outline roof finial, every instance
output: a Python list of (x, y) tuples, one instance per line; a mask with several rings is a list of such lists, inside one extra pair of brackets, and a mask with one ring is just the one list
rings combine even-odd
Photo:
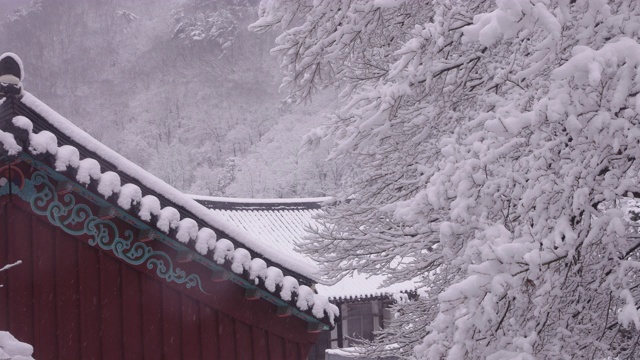
[(24, 73), (22, 61), (15, 53), (8, 52), (0, 55), (0, 97), (15, 96), (20, 98), (22, 91), (22, 81), (24, 77)]

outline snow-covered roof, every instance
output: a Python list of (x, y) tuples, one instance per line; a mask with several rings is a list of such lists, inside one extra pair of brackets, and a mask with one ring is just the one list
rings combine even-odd
[(344, 278), (335, 284), (331, 285), (316, 284), (316, 289), (318, 293), (328, 297), (331, 302), (345, 302), (358, 301), (370, 299), (389, 298), (398, 300), (404, 297), (408, 294), (415, 292), (419, 285), (413, 280), (394, 283), (387, 286), (381, 286), (387, 277), (379, 275), (370, 275), (357, 273)]
[(244, 199), (210, 198), (199, 196), (193, 196), (196, 200), (211, 210), (212, 213), (247, 231), (269, 248), (276, 250), (283, 256), (297, 262), (306, 263), (316, 267), (315, 262), (297, 250), (294, 246), (307, 235), (306, 227), (312, 224), (313, 218), (320, 210), (320, 202), (326, 200), (325, 198), (315, 199), (304, 199), (286, 200), (276, 199), (272, 201)]
[[(244, 229), (266, 244), (271, 248), (278, 249), (282, 254), (300, 261), (304, 261), (315, 264), (314, 260), (298, 251), (296, 246), (302, 240), (309, 236), (308, 230), (315, 227), (314, 216), (321, 212), (322, 204), (332, 198), (269, 199), (244, 199), (190, 195), (196, 200), (208, 208), (215, 214)], [(332, 285), (316, 284), (316, 290), (320, 294), (335, 302), (348, 301), (354, 301), (372, 298), (393, 297), (399, 294), (415, 291), (418, 287), (414, 281), (405, 281), (382, 287), (385, 276), (360, 274), (356, 273), (343, 279), (337, 283)]]
[[(296, 300), (295, 306), (300, 310), (310, 312), (318, 319), (328, 318), (332, 322), (338, 311), (334, 305), (329, 304), (326, 297), (314, 293), (304, 282), (305, 277), (315, 281), (319, 270), (314, 263), (283, 255), (281, 251), (258, 239), (253, 235), (207, 209), (183, 193), (136, 165), (98, 141), (53, 110), (29, 93), (21, 90), (21, 94), (10, 99), (11, 109), (19, 108), (22, 115), (13, 117), (5, 123), (0, 133), (0, 144), (8, 156), (15, 156), (25, 152), (35, 156), (53, 157), (55, 170), (61, 173), (73, 168), (74, 181), (85, 186), (94, 185), (97, 192), (106, 199), (116, 197), (118, 206), (126, 211), (132, 210), (135, 204), (138, 218), (152, 225), (161, 232), (190, 247), (200, 255), (210, 257), (218, 264), (230, 264), (230, 270), (239, 275), (249, 273), (251, 279), (286, 302)], [(0, 104), (7, 100), (2, 98)]]

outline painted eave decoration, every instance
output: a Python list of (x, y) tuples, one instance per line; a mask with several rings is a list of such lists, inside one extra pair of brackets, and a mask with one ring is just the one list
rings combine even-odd
[[(294, 315), (306, 321), (311, 332), (329, 328), (338, 314), (338, 308), (329, 302), (326, 296), (318, 295), (311, 287), (317, 280), (317, 266), (302, 260), (281, 258), (276, 249), (270, 249), (249, 233), (220, 218), (198, 203), (108, 148), (22, 89), (21, 82), (4, 82), (0, 73), (0, 194), (0, 198), (14, 196), (26, 201), (33, 212), (47, 218), (51, 224), (72, 235), (90, 237), (89, 244), (100, 248), (133, 265), (144, 265), (162, 280), (206, 293), (211, 282), (227, 280), (245, 288), (246, 299), (263, 299), (277, 306), (277, 313), (283, 316)], [(14, 74), (9, 79), (24, 77), (21, 61), (13, 54), (0, 55), (0, 71), (4, 61), (19, 63), (19, 74)], [(211, 276), (207, 279), (184, 270), (184, 263), (204, 267)], [(120, 233), (115, 220), (128, 223), (131, 229)], [(162, 251), (154, 244), (163, 244)], [(7, 66), (14, 71), (16, 66)]]

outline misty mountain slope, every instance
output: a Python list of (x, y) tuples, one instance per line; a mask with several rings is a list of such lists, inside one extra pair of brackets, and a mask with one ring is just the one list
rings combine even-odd
[[(233, 173), (249, 154), (261, 153), (261, 139), (278, 122), (281, 115), (280, 102), (285, 95), (277, 93), (281, 78), (276, 59), (268, 54), (276, 39), (274, 34), (258, 35), (247, 31), (247, 26), (258, 17), (256, 5), (246, 1), (167, 1), (152, 3), (140, 0), (132, 1), (88, 1), (52, 0), (34, 2), (9, 16), (0, 27), (0, 42), (4, 51), (14, 51), (22, 57), (26, 68), (25, 87), (98, 139), (178, 188), (210, 195), (222, 195), (236, 177)], [(258, 192), (254, 189), (243, 189), (240, 183), (234, 185), (234, 194), (252, 193), (256, 196), (276, 196), (279, 192)], [(289, 109), (291, 121), (295, 121), (297, 112), (305, 112), (303, 106)], [(308, 122), (320, 117), (301, 114)], [(267, 164), (273, 160), (262, 158)]]

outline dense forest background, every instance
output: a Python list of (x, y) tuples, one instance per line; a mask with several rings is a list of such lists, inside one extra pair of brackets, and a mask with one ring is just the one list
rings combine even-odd
[(322, 114), (334, 106), (336, 96), (332, 90), (326, 90), (310, 104), (296, 105), (296, 100), (278, 91), (282, 78), (276, 58), (269, 53), (276, 37), (275, 33), (256, 34), (247, 30), (247, 26), (257, 19), (257, 0), (171, 0), (156, 2), (141, 0), (53, 0), (39, 1), (9, 0), (1, 3), (0, 49), (17, 53), (23, 60), (26, 69), (25, 88), (96, 138), (169, 183), (186, 192), (208, 195), (247, 197), (293, 197), (330, 195), (341, 188), (345, 175), (345, 164), (324, 161), (328, 154), (327, 146), (301, 152), (302, 136), (325, 121)]

